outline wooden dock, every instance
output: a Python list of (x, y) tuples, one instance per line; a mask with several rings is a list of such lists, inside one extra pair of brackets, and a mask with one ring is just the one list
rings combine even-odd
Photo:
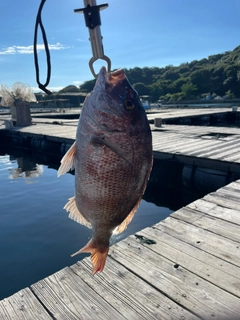
[[(38, 319), (130, 319), (177, 319), (187, 320), (195, 319), (240, 320), (240, 179), (202, 198), (175, 212), (163, 221), (138, 233), (140, 240), (133, 235), (111, 247), (104, 272), (93, 277), (91, 273), (91, 263), (89, 258), (80, 261), (0, 301), (0, 320), (21, 319), (27, 320)], [(171, 125), (163, 124), (159, 129), (152, 125), (154, 159), (163, 159), (236, 173), (240, 173), (240, 130), (236, 128)], [(12, 137), (15, 143), (22, 139), (33, 145), (34, 139), (41, 141), (37, 148), (45, 146), (48, 142), (60, 145), (63, 152), (67, 150), (75, 138), (77, 120), (34, 119), (35, 125), (21, 128), (14, 127), (10, 130), (0, 130), (0, 134), (4, 131), (5, 137)], [(199, 115), (199, 111), (193, 110), (191, 116)], [(153, 240), (151, 245), (145, 239)], [(179, 111), (183, 117), (185, 111)], [(165, 118), (170, 117), (169, 112)], [(3, 124), (0, 129), (5, 129)]]
[(183, 163), (215, 169), (240, 173), (240, 132), (239, 128), (224, 127), (198, 126), (165, 125), (164, 125), (160, 128), (156, 128), (152, 125), (153, 145), (154, 158), (173, 160)]
[[(224, 127), (173, 125), (162, 125), (159, 129), (151, 125), (153, 140), (153, 148), (154, 158), (159, 159), (171, 160), (186, 164), (221, 170), (240, 173), (240, 131), (238, 128)], [(36, 125), (20, 128), (15, 127), (10, 131), (5, 131), (7, 135), (17, 138), (21, 137), (41, 139), (45, 142), (52, 142), (66, 145), (64, 154), (70, 146), (75, 141), (76, 127), (77, 123), (69, 125), (65, 125), (38, 123)]]
[(153, 123), (154, 119), (159, 117), (162, 118), (166, 123), (171, 122), (171, 120), (184, 120), (181, 122), (191, 122), (191, 118), (194, 122), (194, 119), (202, 117), (203, 118), (207, 119), (211, 117), (212, 116), (216, 118), (218, 117), (220, 118), (224, 116), (224, 115), (231, 114), (232, 112), (232, 108), (221, 107), (221, 108), (214, 107), (208, 108), (192, 108), (186, 107), (188, 108), (163, 108), (155, 109), (148, 111), (147, 112), (147, 116), (149, 121)]
[[(201, 117), (205, 117), (207, 118), (212, 116), (216, 118), (221, 117), (227, 114), (228, 115), (232, 114), (237, 112), (232, 112), (232, 107), (213, 107), (208, 108), (203, 108), (199, 107), (191, 108), (190, 107), (184, 108), (166, 108), (168, 107), (160, 108), (154, 108), (147, 111), (147, 116), (149, 121), (153, 123), (155, 118), (161, 118), (165, 121), (178, 120), (183, 119), (187, 120), (194, 119)], [(73, 122), (77, 122), (79, 117), (80, 109), (65, 109), (62, 113), (60, 109), (58, 112), (51, 111), (45, 112), (36, 112), (35, 113), (33, 109), (31, 114), (32, 116), (33, 122), (42, 122), (51, 123), (54, 121), (61, 121), (65, 124)], [(0, 119), (11, 119), (10, 113), (4, 113), (0, 113)]]
[(138, 233), (141, 236), (156, 242), (155, 244), (148, 244), (140, 241), (134, 235), (112, 246), (107, 261), (105, 269), (102, 273), (92, 276), (90, 259), (86, 258), (69, 267), (65, 268), (1, 301), (0, 302), (0, 319), (60, 319), (148, 319), (186, 319), (201, 319), (240, 320), (240, 181), (236, 181), (175, 212), (163, 221)]

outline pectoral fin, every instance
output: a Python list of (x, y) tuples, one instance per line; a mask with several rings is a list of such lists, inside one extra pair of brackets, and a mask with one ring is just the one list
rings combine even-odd
[(90, 141), (93, 145), (97, 147), (103, 145), (104, 145), (111, 150), (116, 154), (127, 162), (131, 166), (133, 166), (132, 161), (132, 153), (127, 152), (122, 148), (118, 145), (110, 141), (103, 136), (94, 136), (92, 137), (91, 137)]
[(62, 158), (60, 167), (59, 167), (57, 175), (58, 177), (64, 174), (70, 170), (73, 170), (74, 168), (74, 158), (76, 150), (76, 142), (74, 142), (72, 146), (70, 148), (66, 153), (63, 158)]
[(64, 208), (68, 213), (69, 211), (69, 218), (70, 218), (78, 223), (79, 223), (89, 228), (91, 228), (92, 227), (90, 222), (86, 220), (83, 216), (79, 211), (76, 205), (75, 197), (71, 197), (68, 202), (64, 207)]
[(114, 229), (113, 234), (119, 234), (121, 233), (126, 229), (133, 218), (141, 201), (141, 198), (140, 198), (133, 208), (129, 214), (125, 219), (119, 226)]

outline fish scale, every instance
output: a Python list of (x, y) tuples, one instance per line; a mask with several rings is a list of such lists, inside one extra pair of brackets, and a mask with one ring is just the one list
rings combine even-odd
[(123, 68), (108, 74), (104, 66), (100, 71), (94, 88), (90, 95), (86, 98), (79, 121), (76, 136), (76, 141), (63, 158), (58, 172), (59, 176), (75, 166), (75, 196), (71, 198), (64, 208), (70, 212), (69, 217), (79, 223), (92, 227), (93, 233), (91, 240), (74, 255), (83, 252), (90, 252), (93, 266), (93, 274), (103, 270), (109, 248), (109, 241), (112, 234), (124, 231), (132, 219), (138, 207), (147, 184), (152, 165), (152, 141), (151, 132), (145, 112), (137, 93), (131, 86), (126, 77)]

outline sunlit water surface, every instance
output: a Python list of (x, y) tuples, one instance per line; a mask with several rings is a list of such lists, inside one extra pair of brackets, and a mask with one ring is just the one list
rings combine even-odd
[[(15, 159), (10, 155), (0, 156), (0, 252), (1, 256), (0, 267), (0, 300), (33, 283), (65, 267), (73, 264), (87, 255), (83, 254), (71, 258), (70, 255), (85, 245), (91, 236), (91, 230), (71, 220), (63, 208), (68, 198), (74, 196), (74, 175), (66, 174), (57, 179), (56, 170), (34, 162), (31, 158), (20, 157)], [(168, 216), (171, 212), (169, 208), (159, 207), (143, 200), (134, 218), (126, 231), (112, 241), (118, 241), (124, 238), (158, 222)]]

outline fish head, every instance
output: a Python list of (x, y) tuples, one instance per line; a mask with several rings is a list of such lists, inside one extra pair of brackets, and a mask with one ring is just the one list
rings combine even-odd
[[(94, 89), (85, 101), (81, 115), (77, 133), (77, 140), (84, 141), (82, 136), (87, 137), (90, 142), (89, 153), (94, 152), (105, 152), (106, 155), (110, 150), (124, 160), (129, 166), (134, 166), (137, 158), (144, 153), (145, 160), (140, 162), (144, 162), (147, 167), (152, 160), (152, 141), (151, 132), (147, 117), (137, 92), (132, 87), (127, 78), (123, 69), (120, 69), (113, 72), (107, 72), (105, 67), (101, 67)], [(103, 148), (99, 148), (101, 145)]]
[(99, 125), (106, 128), (106, 131), (127, 131), (140, 126), (143, 130), (146, 122), (146, 114), (138, 95), (129, 82), (125, 74), (124, 69), (120, 69), (112, 72), (107, 72), (105, 67), (102, 67), (100, 71), (93, 91), (90, 97), (91, 101), (89, 104), (89, 114)]

